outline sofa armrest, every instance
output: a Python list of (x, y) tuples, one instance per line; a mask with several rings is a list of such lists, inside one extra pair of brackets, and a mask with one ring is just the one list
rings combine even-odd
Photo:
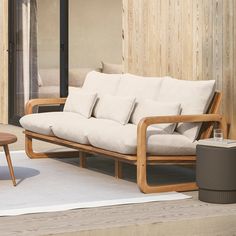
[(222, 115), (216, 114), (203, 114), (201, 115), (185, 115), (167, 116), (147, 117), (142, 119), (139, 123), (138, 126), (138, 136), (137, 134), (138, 142), (138, 152), (146, 152), (146, 134), (148, 126), (155, 124), (166, 123), (171, 123), (188, 122), (192, 123), (193, 122), (217, 122), (220, 124), (220, 128), (222, 129), (224, 137), (225, 139), (227, 136), (227, 124), (224, 117)]
[(39, 98), (41, 99), (32, 99), (27, 102), (25, 108), (25, 114), (31, 114), (33, 113), (33, 109), (35, 106), (42, 105), (58, 105), (65, 104), (66, 100), (66, 98), (41, 98), (43, 99)]

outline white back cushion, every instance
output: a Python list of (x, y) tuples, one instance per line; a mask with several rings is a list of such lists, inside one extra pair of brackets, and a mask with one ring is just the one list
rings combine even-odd
[[(181, 110), (181, 105), (180, 103), (172, 102), (173, 103), (165, 102), (158, 102), (153, 100), (147, 99), (146, 99), (137, 103), (133, 114), (132, 113), (131, 122), (134, 124), (138, 125), (139, 121), (143, 118), (145, 117), (158, 116), (179, 115)], [(167, 133), (172, 134), (174, 131), (176, 126), (175, 122), (174, 124), (170, 124), (166, 123), (168, 124), (161, 124), (153, 125), (151, 126), (159, 128), (163, 130)]]
[[(181, 110), (182, 108), (181, 114), (183, 115), (200, 114), (205, 114), (214, 94), (215, 88), (215, 80), (201, 81), (191, 81), (174, 79), (169, 77), (164, 80), (159, 94), (158, 101), (167, 102), (174, 102), (181, 103)], [(177, 130), (180, 133), (188, 137), (192, 142), (196, 139), (200, 129), (201, 124), (186, 123), (182, 123), (178, 125)]]
[(105, 95), (100, 97), (99, 98), (96, 105), (96, 106), (94, 110), (94, 115), (96, 118), (107, 119), (119, 122), (119, 123), (124, 125), (128, 123), (129, 120), (135, 104), (135, 98), (133, 97), (123, 97), (107, 95)]
[(162, 81), (163, 83), (164, 78), (158, 77), (145, 77), (129, 74), (124, 74), (122, 79), (120, 81), (116, 95), (119, 96), (129, 96), (136, 97), (137, 101), (141, 99), (156, 99), (158, 96), (161, 87)]
[(66, 101), (64, 108), (64, 112), (71, 112), (78, 113), (86, 118), (90, 118), (95, 104), (97, 99), (97, 94), (95, 93), (88, 93), (79, 88), (71, 88), (69, 92), (69, 95)]
[(94, 71), (87, 73), (87, 75), (85, 81), (83, 85), (83, 90), (93, 93), (97, 93), (99, 95), (97, 96), (104, 95), (108, 95), (106, 94), (113, 95), (115, 94), (119, 84), (120, 80), (122, 76), (121, 74), (106, 74)]

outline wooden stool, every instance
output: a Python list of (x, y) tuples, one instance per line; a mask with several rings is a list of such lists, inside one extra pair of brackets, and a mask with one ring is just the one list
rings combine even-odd
[(3, 146), (7, 161), (9, 170), (12, 180), (14, 186), (16, 186), (16, 184), (14, 172), (9, 151), (8, 144), (9, 144), (13, 143), (17, 141), (17, 137), (14, 135), (7, 133), (0, 133), (0, 146)]

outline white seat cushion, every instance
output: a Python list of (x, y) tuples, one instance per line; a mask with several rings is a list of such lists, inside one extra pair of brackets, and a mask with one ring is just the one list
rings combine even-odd
[(66, 123), (65, 120), (59, 119), (55, 120), (52, 126), (52, 130), (54, 135), (60, 138), (75, 142), (82, 144), (89, 144), (88, 138), (88, 134), (90, 129), (91, 119), (92, 118), (88, 119), (75, 113), (71, 113), (65, 112), (67, 113), (66, 118)]
[[(41, 134), (48, 135), (53, 135), (52, 129), (51, 128), (53, 124), (56, 120), (60, 120), (64, 121), (64, 125), (65, 125), (68, 115), (66, 112), (49, 112), (45, 113), (39, 113), (31, 114), (23, 116), (20, 120), (20, 123), (24, 129)], [(76, 114), (75, 115), (79, 116), (81, 115)]]
[[(181, 110), (182, 108), (181, 114), (184, 115), (205, 114), (207, 110), (210, 103), (213, 97), (215, 89), (215, 80), (201, 81), (191, 81), (174, 79), (169, 77), (164, 80), (159, 94), (158, 101), (167, 102), (176, 102), (181, 104)], [(193, 142), (197, 137), (201, 126), (201, 124), (187, 123), (182, 123), (177, 126), (177, 131), (187, 137)]]
[(97, 96), (104, 95), (115, 95), (117, 89), (122, 75), (118, 74), (106, 74), (94, 71), (87, 73), (87, 75), (85, 81), (82, 88), (86, 91), (92, 93), (96, 93), (99, 95)]
[[(137, 154), (137, 126), (132, 124), (122, 125), (115, 121), (102, 119), (93, 118), (87, 119), (77, 113), (63, 112), (51, 112), (49, 113), (43, 113), (27, 115), (20, 119), (21, 125), (27, 130), (46, 135), (54, 135), (60, 138), (83, 144), (90, 144), (96, 147), (108, 150), (125, 154)], [(147, 134), (148, 138), (148, 153), (154, 155), (195, 155), (196, 142), (192, 143), (187, 137), (176, 132), (173, 134), (167, 134), (163, 131), (157, 128), (149, 127)]]
[[(100, 148), (120, 153), (127, 154), (137, 154), (137, 126), (132, 124), (122, 125), (110, 120), (91, 118), (90, 121), (90, 127), (88, 135), (88, 139), (91, 145)], [(148, 153), (155, 155), (194, 155), (196, 148), (196, 143), (192, 143), (187, 137), (176, 132), (173, 134), (167, 134), (163, 131), (157, 128), (149, 127), (147, 132), (148, 140)]]

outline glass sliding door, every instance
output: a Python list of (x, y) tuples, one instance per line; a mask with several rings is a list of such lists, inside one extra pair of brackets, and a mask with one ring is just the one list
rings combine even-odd
[(9, 117), (11, 123), (17, 123), (19, 118), (24, 114), (24, 108), (25, 104), (30, 98), (34, 98), (38, 97), (39, 92), (38, 79), (38, 67), (37, 44), (37, 26), (36, 15), (37, 7), (36, 0), (26, 1), (28, 0), (11, 0), (9, 6), (9, 24), (9, 93), (9, 98), (10, 102), (9, 107)]
[[(31, 0), (9, 0), (9, 123), (14, 124), (18, 124), (19, 118), (24, 115), (24, 108), (26, 103), (29, 99), (36, 98), (66, 97), (70, 87), (81, 87), (88, 72), (94, 70), (100, 71), (106, 73), (122, 73), (122, 0)], [(61, 109), (58, 107), (44, 107), (39, 107), (39, 112)]]
[(94, 70), (101, 71), (102, 67), (102, 62), (107, 62), (107, 63), (120, 66), (122, 62), (122, 0), (69, 0), (69, 87), (82, 87), (86, 75), (89, 71)]
[(9, 83), (9, 123), (14, 124), (18, 124), (19, 118), (24, 115), (24, 108), (27, 101), (33, 98), (45, 98), (60, 97), (60, 11), (60, 0), (10, 0), (9, 3)]

